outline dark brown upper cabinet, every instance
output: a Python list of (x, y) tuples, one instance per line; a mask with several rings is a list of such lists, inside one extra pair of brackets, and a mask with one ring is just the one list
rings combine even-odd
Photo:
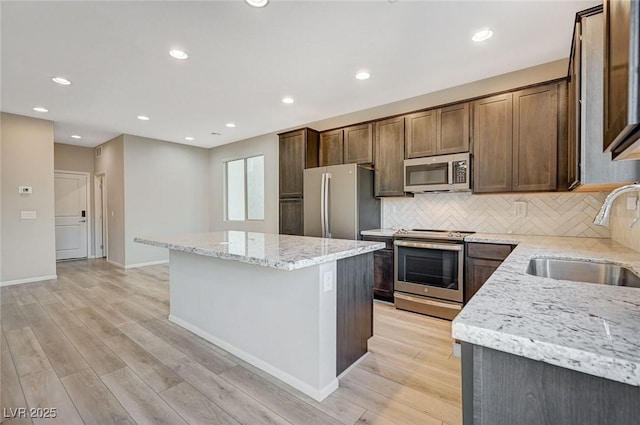
[(433, 109), (408, 115), (405, 118), (405, 141), (406, 151), (405, 156), (407, 159), (427, 156), (436, 155), (437, 121), (437, 110)]
[(473, 162), (474, 175), (473, 192), (478, 193), (532, 191), (552, 191), (558, 189), (558, 147), (561, 140), (566, 148), (566, 84), (557, 82), (486, 98), (473, 103)]
[(463, 103), (441, 108), (415, 113), (406, 116), (405, 140), (406, 144), (406, 159), (412, 158), (465, 152), (469, 152), (469, 103)]
[(558, 125), (558, 84), (552, 84), (520, 91), (513, 93), (513, 191), (548, 191), (557, 189)]
[(344, 159), (344, 163), (373, 164), (374, 160), (373, 147), (372, 124), (368, 123), (344, 128), (344, 151), (343, 155)]
[(319, 135), (317, 131), (307, 128), (302, 129), (280, 134), (279, 147), (279, 198), (302, 198), (303, 194), (303, 172), (305, 168), (318, 167), (318, 143)]
[(477, 193), (508, 192), (512, 190), (513, 142), (513, 97), (512, 93), (508, 93), (479, 100), (473, 103), (473, 191)]
[(403, 166), (405, 142), (405, 120), (403, 116), (379, 121), (374, 123), (375, 145), (375, 155), (376, 159), (374, 189), (376, 197), (397, 196), (404, 196), (404, 170)]
[(320, 135), (320, 155), (319, 166), (328, 166), (332, 165), (343, 164), (344, 139), (343, 134), (343, 129), (321, 132)]
[(639, 56), (640, 52), (640, 2), (633, 0), (605, 0), (603, 4), (604, 8), (605, 31), (604, 42), (604, 136), (603, 147), (605, 152), (613, 152), (614, 159), (640, 159), (640, 78), (639, 74), (640, 70)]

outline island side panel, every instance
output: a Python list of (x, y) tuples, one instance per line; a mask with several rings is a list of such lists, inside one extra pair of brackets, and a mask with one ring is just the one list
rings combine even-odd
[(338, 260), (337, 271), (337, 375), (341, 373), (368, 352), (368, 341), (373, 335), (373, 260), (373, 253), (369, 253)]
[[(640, 387), (630, 385), (587, 374), (476, 345), (468, 345), (473, 349), (463, 351), (463, 356), (473, 355), (473, 401), (464, 398), (467, 393), (463, 387), (463, 403), (473, 402), (473, 425), (614, 425), (638, 423), (640, 416)], [(463, 370), (463, 386), (470, 383), (465, 379)], [(468, 425), (466, 415), (464, 424)]]
[(336, 288), (324, 291), (323, 278), (327, 272), (336, 283), (336, 261), (291, 271), (287, 271), (172, 250), (170, 254), (170, 320), (182, 326), (294, 387), (317, 400), (321, 400), (337, 388), (336, 369)]

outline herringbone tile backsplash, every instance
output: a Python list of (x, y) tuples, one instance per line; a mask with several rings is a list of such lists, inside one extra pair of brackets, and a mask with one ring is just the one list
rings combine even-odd
[[(591, 193), (552, 193), (530, 194), (478, 195), (464, 193), (442, 193), (416, 194), (414, 198), (384, 198), (382, 204), (383, 228), (415, 228), (467, 230), (479, 232), (590, 237), (608, 238), (610, 234), (608, 227), (594, 225), (593, 220), (608, 192), (593, 192)], [(527, 217), (516, 217), (514, 204), (517, 201), (527, 202)]]

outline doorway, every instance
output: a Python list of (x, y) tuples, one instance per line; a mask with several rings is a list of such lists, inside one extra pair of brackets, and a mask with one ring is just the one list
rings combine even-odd
[(55, 171), (54, 176), (55, 206), (55, 234), (56, 260), (78, 259), (88, 257), (90, 213), (88, 208), (89, 192), (89, 173), (66, 171)]
[(107, 257), (107, 226), (106, 213), (107, 209), (106, 202), (106, 175), (103, 173), (94, 176), (95, 218), (94, 230), (95, 238), (95, 258), (103, 258)]

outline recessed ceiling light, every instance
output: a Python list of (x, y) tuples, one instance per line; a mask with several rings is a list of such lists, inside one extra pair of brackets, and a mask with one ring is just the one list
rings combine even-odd
[(184, 60), (182, 59), (187, 59), (188, 57), (187, 53), (181, 50), (175, 49), (174, 49), (169, 52), (169, 53), (173, 58)]
[(226, 123), (225, 126), (229, 128), (235, 128), (236, 126), (236, 124), (231, 122), (230, 123)]
[(365, 80), (370, 78), (370, 73), (366, 71), (361, 71), (357, 73), (355, 77), (360, 80)]
[(258, 8), (266, 6), (268, 4), (269, 0), (245, 0), (247, 4), (251, 5), (250, 6)]
[(34, 107), (33, 110), (39, 112), (48, 112), (48, 109), (47, 109), (43, 107)]
[(189, 141), (193, 141), (195, 140), (194, 137), (187, 136), (186, 138), (185, 136), (185, 140)]
[(79, 135), (74, 135), (76, 134), (72, 135), (71, 134), (71, 138), (75, 139), (79, 139), (83, 138)]
[(150, 119), (148, 116), (140, 115), (136, 117), (140, 120), (147, 121)]
[(472, 40), (475, 42), (479, 42), (484, 41), (492, 37), (493, 33), (492, 29), (486, 28), (477, 32), (473, 35)]
[(282, 100), (282, 102), (286, 104), (290, 104), (294, 103), (294, 99), (290, 97), (284, 97)]
[(54, 77), (53, 76), (52, 81), (60, 85), (69, 85), (72, 83), (69, 80), (62, 77)]

